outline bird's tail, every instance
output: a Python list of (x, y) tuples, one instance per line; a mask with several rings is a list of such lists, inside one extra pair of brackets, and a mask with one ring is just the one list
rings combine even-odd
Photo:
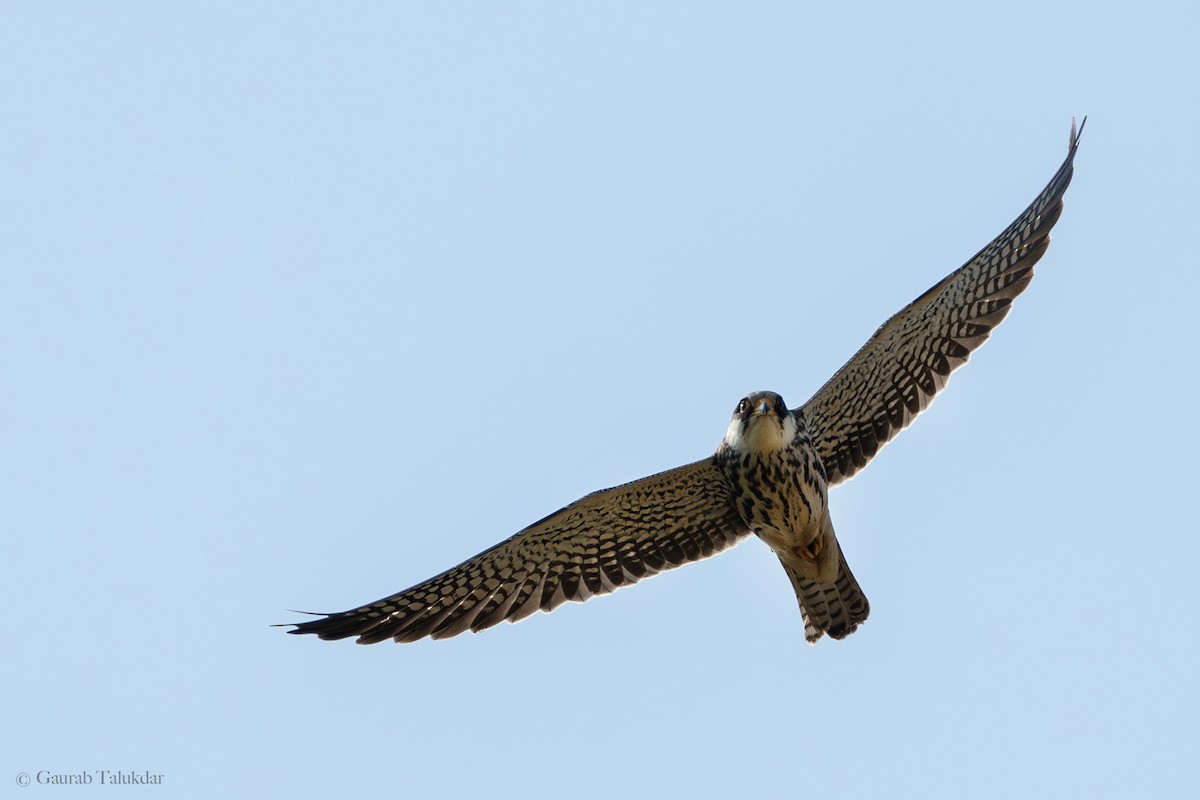
[(851, 634), (869, 616), (869, 603), (849, 568), (831, 527), (827, 521), (822, 537), (824, 548), (836, 548), (837, 568), (835, 575), (818, 575), (815, 569), (797, 569), (785, 562), (781, 562), (791, 581), (801, 608), (805, 626), (805, 638), (812, 645), (826, 633), (835, 639), (842, 639)]

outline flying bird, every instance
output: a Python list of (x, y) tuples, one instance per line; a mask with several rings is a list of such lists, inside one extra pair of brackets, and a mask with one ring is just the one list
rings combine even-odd
[(1048, 248), (1050, 231), (1059, 218), (1083, 127), (1072, 124), (1068, 156), (1049, 183), (1025, 211), (984, 249), (885, 322), (844, 366), (803, 405), (790, 409), (778, 393), (758, 390), (740, 399), (716, 453), (694, 463), (585, 496), (461, 564), (399, 593), (354, 609), (297, 624), (290, 633), (340, 639), (355, 636), (361, 644), (448, 637), (522, 619), (539, 610), (549, 612), (566, 601), (584, 601), (671, 568), (712, 555), (754, 534), (777, 554), (801, 607), (807, 642), (849, 636), (869, 615), (869, 603), (848, 565), (832, 525), (827, 491), (862, 469), (879, 450), (928, 406), (950, 377), (989, 336), (1031, 280), (1034, 266)]

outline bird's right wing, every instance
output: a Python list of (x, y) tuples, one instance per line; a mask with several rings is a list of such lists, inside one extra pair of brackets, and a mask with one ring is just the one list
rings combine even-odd
[(468, 630), (479, 631), (505, 620), (515, 622), (539, 610), (550, 611), (565, 601), (583, 601), (667, 569), (710, 556), (752, 533), (732, 507), (730, 484), (711, 458), (589, 495), (530, 526), (509, 539), (431, 579), (382, 600), (352, 610), (297, 624), (292, 634), (314, 633), (324, 640), (358, 636), (358, 643), (367, 644), (390, 638), (402, 643), (426, 637), (445, 638)]
[(1009, 312), (1012, 301), (1031, 281), (1034, 265), (1048, 248), (1050, 231), (1063, 209), (1063, 196), (1072, 178), (1074, 159), (1082, 130), (1072, 125), (1069, 153), (1059, 170), (1035, 200), (1011, 225), (965, 264), (886, 321), (866, 343), (801, 409), (831, 486), (848, 479), (924, 409), (947, 382), (950, 372), (965, 363)]

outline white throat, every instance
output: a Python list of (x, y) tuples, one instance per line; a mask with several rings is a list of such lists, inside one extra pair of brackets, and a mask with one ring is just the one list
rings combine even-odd
[(725, 442), (732, 450), (740, 455), (761, 454), (770, 454), (786, 448), (793, 440), (798, 432), (796, 420), (791, 413), (780, 423), (776, 417), (768, 415), (753, 416), (745, 425), (742, 420), (736, 418), (731, 421), (725, 437)]

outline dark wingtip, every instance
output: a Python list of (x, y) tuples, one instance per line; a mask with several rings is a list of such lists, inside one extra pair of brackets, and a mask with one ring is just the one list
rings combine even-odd
[(396, 632), (387, 615), (360, 608), (344, 612), (325, 614), (313, 614), (313, 612), (295, 612), (311, 614), (320, 618), (296, 623), (287, 623), (294, 627), (288, 633), (297, 635), (314, 634), (321, 640), (332, 641), (358, 637), (359, 644), (370, 644), (393, 638)]
[[(331, 616), (329, 613), (313, 612), (303, 611), (292, 609), (286, 609), (287, 613), (300, 614), (325, 618)], [(278, 627), (297, 626), (306, 624), (308, 623), (275, 623), (270, 625), (270, 627)], [(288, 631), (292, 633), (296, 631)]]
[(1069, 151), (1073, 152), (1077, 149), (1083, 131), (1087, 121), (1087, 116), (1085, 115), (1077, 127), (1075, 117), (1072, 118), (1072, 122), (1069, 145)]
[[(343, 615), (332, 613), (308, 612), (288, 609), (289, 613), (303, 614), (319, 618), (304, 622), (271, 624), (271, 627), (292, 627), (286, 633), (299, 635), (308, 634), (317, 634), (321, 639), (334, 638), (327, 636), (332, 625)], [(335, 638), (344, 638), (344, 636), (339, 636)]]

